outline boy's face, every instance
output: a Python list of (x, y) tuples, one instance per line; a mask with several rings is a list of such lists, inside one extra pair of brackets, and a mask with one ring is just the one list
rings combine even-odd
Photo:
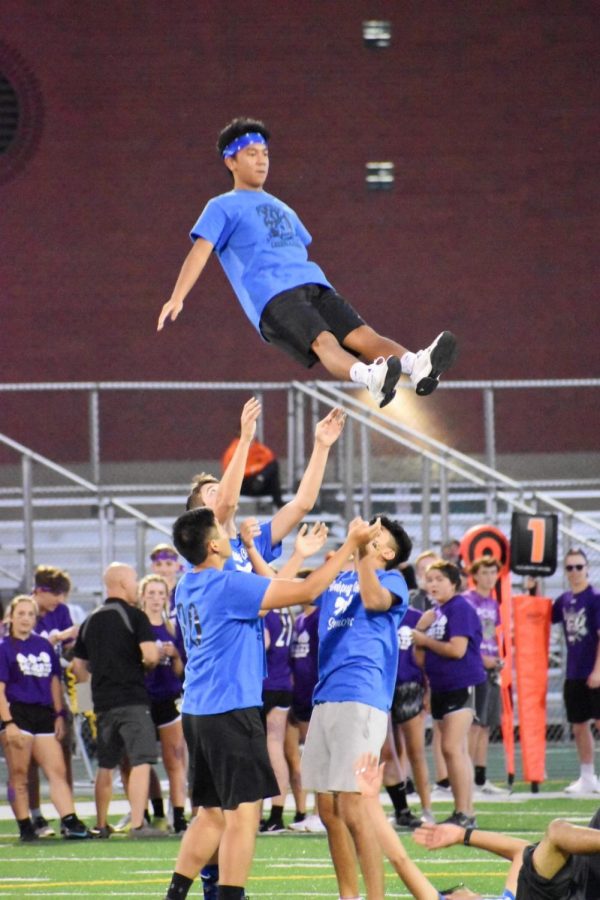
[(494, 566), (488, 566), (482, 565), (473, 576), (473, 580), (478, 591), (483, 596), (489, 596), (492, 592), (498, 578), (498, 569)]
[(225, 159), (225, 163), (232, 173), (234, 178), (234, 185), (235, 189), (258, 190), (262, 189), (268, 175), (269, 165), (268, 147), (261, 143), (253, 143), (238, 151), (236, 155)]
[(41, 612), (51, 612), (55, 610), (61, 602), (66, 602), (66, 595), (63, 593), (53, 593), (43, 590), (35, 589), (33, 593), (39, 608)]

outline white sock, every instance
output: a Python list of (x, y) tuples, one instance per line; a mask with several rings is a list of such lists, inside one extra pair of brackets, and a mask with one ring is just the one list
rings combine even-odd
[(594, 778), (595, 774), (594, 767), (594, 763), (590, 764), (580, 764), (580, 770), (581, 776), (585, 779), (590, 779)]
[(400, 360), (401, 364), (402, 373), (409, 376), (412, 372), (416, 358), (416, 354), (410, 351), (406, 351), (403, 355)]
[(365, 385), (368, 385), (369, 365), (359, 361), (353, 364), (350, 369), (350, 378), (353, 382)]

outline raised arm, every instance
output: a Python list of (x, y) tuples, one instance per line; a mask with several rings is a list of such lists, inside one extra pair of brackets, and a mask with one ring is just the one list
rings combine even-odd
[[(393, 595), (389, 590), (383, 587), (376, 573), (376, 560), (368, 552), (365, 546), (358, 552), (357, 570), (361, 600), (365, 608), (372, 611), (386, 611), (390, 609), (393, 603)], [(375, 524), (381, 529), (379, 518)], [(374, 536), (377, 539), (379, 533)]]
[(224, 526), (230, 524), (238, 505), (248, 452), (256, 431), (256, 423), (262, 409), (261, 404), (256, 398), (252, 397), (244, 405), (240, 420), (240, 438), (232, 457), (218, 485), (214, 510), (217, 520)]
[(293, 499), (282, 507), (274, 516), (271, 522), (272, 545), (280, 543), (314, 507), (320, 491), (331, 446), (339, 437), (343, 429), (346, 415), (342, 409), (336, 407), (316, 425), (314, 446), (309, 462)]
[(213, 244), (202, 238), (197, 238), (184, 261), (170, 299), (163, 306), (158, 319), (157, 331), (161, 331), (169, 318), (173, 323), (183, 309), (183, 302), (200, 276), (213, 250)]

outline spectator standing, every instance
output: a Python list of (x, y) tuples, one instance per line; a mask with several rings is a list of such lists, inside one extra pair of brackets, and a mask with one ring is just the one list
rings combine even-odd
[[(284, 504), (280, 480), (279, 463), (273, 451), (266, 445), (254, 438), (249, 449), (241, 489), (241, 495), (253, 497), (271, 496), (276, 507), (281, 508)], [(222, 467), (225, 471), (239, 443), (239, 438), (235, 438), (228, 446), (222, 457)]]

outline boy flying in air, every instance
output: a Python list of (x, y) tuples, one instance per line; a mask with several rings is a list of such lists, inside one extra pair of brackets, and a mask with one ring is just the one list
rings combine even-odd
[(283, 202), (263, 190), (269, 168), (269, 132), (261, 121), (237, 117), (219, 134), (217, 148), (233, 178), (233, 190), (210, 200), (191, 231), (193, 246), (183, 264), (171, 297), (161, 310), (157, 330), (161, 331), (168, 320), (174, 321), (182, 311), (184, 301), (198, 279), (214, 250), (246, 314), (263, 339), (281, 348), (304, 366), (311, 367), (319, 360), (336, 379), (347, 379), (367, 387), (381, 408), (393, 399), (400, 374), (409, 375), (418, 395), (428, 395), (437, 387), (439, 378), (455, 361), (457, 353), (456, 339), (449, 331), (442, 332), (428, 348), (414, 353), (394, 341), (376, 333), (332, 286), (319, 266), (308, 258), (306, 248), (313, 239), (295, 212)]

